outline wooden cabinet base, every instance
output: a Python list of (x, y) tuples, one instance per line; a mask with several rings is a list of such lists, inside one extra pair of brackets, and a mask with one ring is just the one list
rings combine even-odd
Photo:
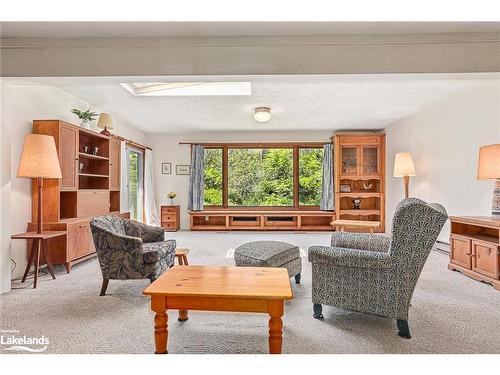
[(197, 230), (206, 231), (219, 230), (217, 231), (233, 230), (274, 231), (278, 230), (299, 231), (332, 231), (331, 223), (335, 218), (335, 213), (327, 211), (298, 210), (278, 210), (274, 211), (252, 210), (206, 210), (204, 211), (190, 211), (190, 229), (194, 231)]
[(477, 281), (479, 281), (487, 283), (492, 285), (495, 289), (500, 291), (500, 280), (496, 280), (480, 274), (476, 272), (458, 265), (451, 263), (448, 264), (448, 269), (450, 270), (459, 272), (466, 276), (467, 276)]
[(495, 289), (500, 290), (500, 219), (489, 217), (458, 217), (450, 216), (451, 225), (450, 240), (450, 262), (448, 266), (449, 270), (456, 270), (476, 280), (485, 282), (493, 285)]

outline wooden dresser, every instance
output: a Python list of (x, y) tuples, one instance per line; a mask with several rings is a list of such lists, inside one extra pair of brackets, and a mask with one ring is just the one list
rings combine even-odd
[(168, 206), (161, 206), (161, 226), (167, 231), (174, 232), (180, 229), (180, 205), (170, 205)]
[[(67, 236), (56, 238), (49, 240), (49, 251), (53, 264), (65, 264), (68, 273), (71, 265), (95, 255), (95, 251), (89, 225), (90, 218), (98, 215), (113, 214), (128, 218), (128, 213), (119, 214), (120, 206), (120, 139), (103, 135), (60, 120), (33, 120), (33, 133), (49, 135), (54, 137), (61, 167), (62, 179), (48, 179), (44, 181), (43, 198), (43, 230), (67, 231)], [(36, 229), (38, 183), (33, 179), (32, 186), (32, 222), (28, 224), (28, 231)]]
[(458, 271), (476, 280), (489, 283), (496, 289), (500, 291), (500, 219), (494, 219), (491, 217), (450, 217), (451, 226), (450, 243), (450, 262), (448, 266), (449, 269)]

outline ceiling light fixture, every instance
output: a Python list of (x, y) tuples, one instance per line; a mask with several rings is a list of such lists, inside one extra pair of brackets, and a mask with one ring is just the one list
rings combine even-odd
[(258, 107), (256, 108), (255, 109), (254, 114), (253, 116), (255, 121), (260, 122), (267, 122), (271, 120), (272, 114), (271, 116), (271, 111), (269, 107)]
[(246, 96), (251, 95), (251, 82), (170, 82), (135, 82), (131, 83), (121, 83), (121, 86), (135, 96)]

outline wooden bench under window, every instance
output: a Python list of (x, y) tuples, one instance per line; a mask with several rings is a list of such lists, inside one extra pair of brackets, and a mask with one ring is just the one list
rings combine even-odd
[(190, 226), (191, 230), (300, 230), (306, 231), (323, 230), (331, 230), (331, 223), (335, 218), (335, 212), (331, 211), (307, 210), (276, 210), (272, 211), (260, 210), (205, 210), (201, 211), (190, 211)]

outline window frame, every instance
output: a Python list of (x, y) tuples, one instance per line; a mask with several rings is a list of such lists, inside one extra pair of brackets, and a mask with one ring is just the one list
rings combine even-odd
[[(280, 210), (284, 211), (307, 210), (319, 210), (319, 205), (299, 205), (299, 149), (308, 148), (323, 148), (325, 144), (331, 142), (287, 142), (285, 143), (217, 143), (201, 144), (206, 149), (222, 149), (222, 205), (205, 205), (204, 208), (211, 210), (238, 210), (261, 211), (273, 211)], [(229, 185), (228, 176), (228, 165), (229, 149), (239, 149), (286, 148), (293, 149), (293, 205), (289, 206), (228, 206), (228, 200)], [(332, 150), (332, 161), (334, 160)]]

